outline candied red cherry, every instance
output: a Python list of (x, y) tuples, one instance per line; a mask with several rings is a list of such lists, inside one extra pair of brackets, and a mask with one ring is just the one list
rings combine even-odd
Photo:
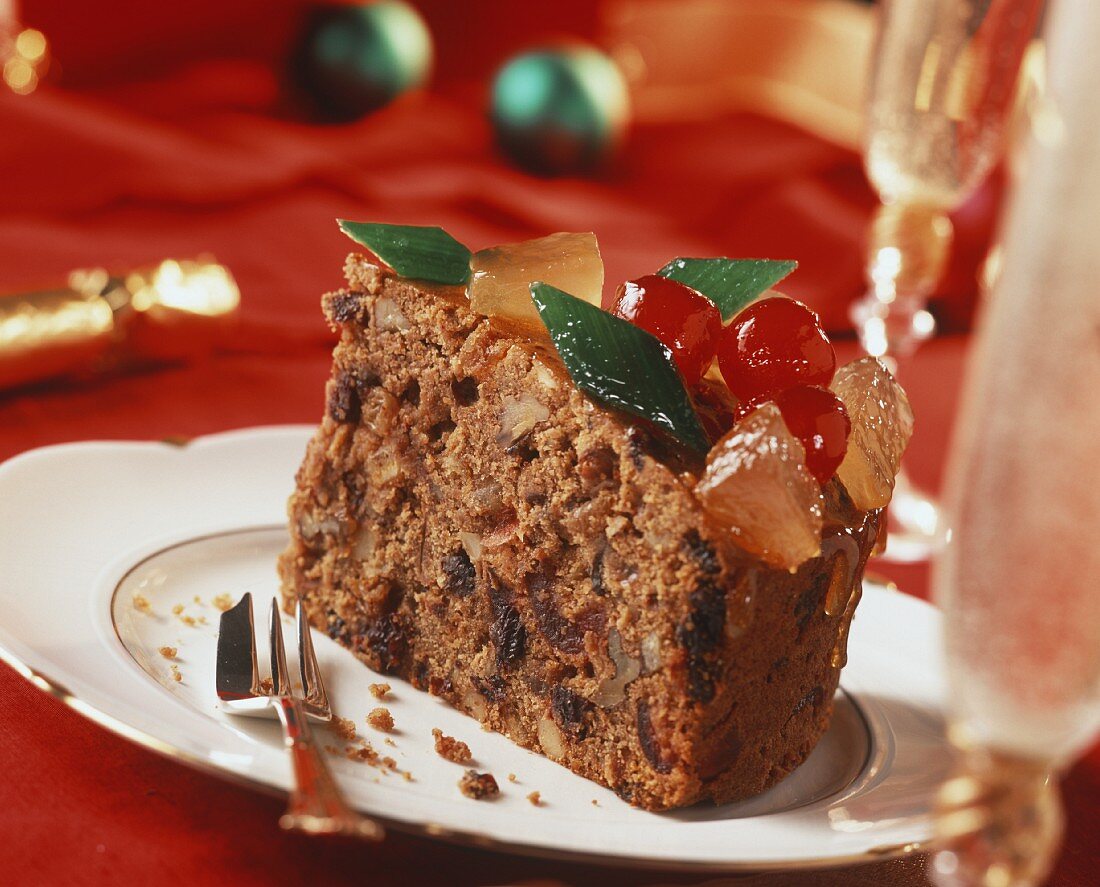
[(669, 349), (688, 387), (696, 385), (714, 359), (716, 346), (722, 331), (721, 315), (716, 306), (697, 291), (679, 282), (656, 275), (647, 275), (619, 285), (612, 313), (653, 334)]
[(717, 349), (720, 369), (730, 391), (743, 401), (798, 385), (828, 386), (835, 372), (836, 360), (832, 346), (821, 328), (817, 314), (800, 302), (784, 297), (772, 297), (752, 304), (739, 313), (721, 335)]
[(765, 402), (770, 401), (777, 405), (788, 429), (802, 444), (806, 454), (805, 465), (819, 483), (823, 485), (832, 477), (845, 457), (851, 425), (844, 403), (830, 390), (815, 386), (800, 385), (766, 396), (759, 396), (738, 406), (734, 419), (735, 423)]

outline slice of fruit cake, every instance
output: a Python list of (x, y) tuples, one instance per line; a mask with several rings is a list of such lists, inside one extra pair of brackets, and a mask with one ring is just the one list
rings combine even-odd
[(865, 562), (882, 535), (883, 514), (913, 421), (904, 394), (880, 363), (870, 357), (837, 369), (832, 349), (812, 310), (769, 289), (794, 267), (794, 262), (680, 259), (618, 288), (612, 313), (599, 308), (604, 272), (593, 234), (562, 234), (473, 254), (440, 230), (346, 223), (345, 230), (365, 248), (346, 262), (347, 288), (324, 297), (325, 316), (340, 334), (321, 425), (309, 446), (289, 504), (291, 542), (279, 563), (287, 604), (301, 598), (312, 622), (377, 671), (403, 677), (512, 739), (652, 810), (748, 797), (775, 783), (805, 759), (828, 725)]

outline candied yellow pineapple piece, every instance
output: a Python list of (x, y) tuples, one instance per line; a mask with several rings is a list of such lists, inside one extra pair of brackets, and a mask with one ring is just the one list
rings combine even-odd
[(830, 387), (844, 403), (851, 422), (851, 430), (844, 459), (836, 472), (856, 507), (865, 510), (883, 508), (889, 503), (902, 456), (913, 431), (913, 414), (905, 393), (878, 358), (866, 357), (839, 368)]
[(740, 546), (771, 564), (794, 571), (803, 561), (820, 554), (824, 502), (821, 487), (805, 467), (804, 447), (788, 430), (775, 403), (767, 402), (743, 418), (710, 451), (703, 476), (696, 485), (696, 492), (708, 512), (735, 536)]
[(483, 250), (473, 254), (470, 261), (471, 275), (468, 290), (471, 306), (476, 312), (510, 320), (533, 331), (542, 332), (544, 327), (531, 298), (530, 284), (537, 281), (546, 283), (597, 306), (601, 305), (604, 269), (596, 238), (593, 233), (567, 233), (563, 232), (520, 243), (503, 245)]

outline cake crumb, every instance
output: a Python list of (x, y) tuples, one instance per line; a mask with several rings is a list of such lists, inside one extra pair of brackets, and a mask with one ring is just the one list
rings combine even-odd
[(594, 806), (598, 807), (599, 805), (598, 800), (596, 799), (592, 799), (591, 803), (593, 807)]
[(139, 593), (135, 593), (132, 599), (133, 607), (140, 612), (151, 614), (152, 612), (152, 608), (150, 603), (147, 598)]
[(464, 742), (455, 739), (442, 733), (439, 728), (433, 728), (432, 732), (435, 742), (435, 750), (440, 757), (458, 764), (469, 763), (472, 759), (472, 755), (468, 745)]
[(262, 678), (259, 683), (260, 692), (265, 695), (271, 695), (273, 692), (273, 682), (271, 678)]
[(379, 757), (376, 751), (368, 741), (363, 740), (359, 747), (355, 747), (349, 746), (345, 748), (345, 755), (350, 760), (364, 762), (374, 765), (378, 763)]
[(203, 602), (200, 596), (196, 595), (193, 598), (193, 602), (197, 605), (203, 605)]
[(324, 745), (324, 750), (329, 753), (335, 755), (340, 753), (340, 750), (336, 746), (329, 744)]
[(413, 781), (411, 774), (401, 769), (393, 757), (380, 755), (369, 741), (361, 738), (357, 746), (347, 745), (344, 750), (344, 755), (348, 760), (365, 763), (380, 770), (383, 774), (388, 775), (392, 773), (400, 774), (407, 781)]
[(232, 597), (227, 593), (223, 593), (215, 596), (212, 601), (215, 608), (222, 612), (224, 612), (232, 608), (234, 604)]
[(378, 699), (384, 699), (391, 690), (391, 686), (387, 683), (373, 683), (369, 685), (369, 690), (374, 697)]
[(396, 748), (396, 744), (391, 738), (387, 737), (384, 740), (385, 744), (386, 744), (392, 747)]
[(539, 791), (531, 791), (526, 797), (529, 802), (534, 806), (538, 807), (542, 805), (541, 799), (541, 795)]
[(512, 773), (508, 773), (507, 776), (508, 781), (514, 784), (517, 780), (516, 774)]
[(368, 714), (366, 720), (369, 725), (383, 732), (391, 732), (394, 728), (394, 721), (390, 712), (384, 707), (377, 707)]
[(180, 603), (173, 606), (171, 611), (173, 615), (179, 616), (183, 613), (184, 609), (184, 604)]
[(337, 716), (333, 716), (330, 726), (337, 735), (346, 740), (351, 740), (355, 738), (356, 734), (356, 729), (354, 721), (349, 718), (344, 718)]
[(171, 671), (172, 677), (175, 682), (182, 682), (182, 675), (176, 665), (171, 665)]
[(496, 780), (490, 773), (479, 773), (472, 769), (468, 769), (458, 783), (458, 786), (463, 795), (472, 799), (479, 800), (497, 797), (500, 793)]
[(178, 652), (177, 647), (166, 645), (160, 647), (158, 651), (161, 656), (167, 659), (175, 659)]

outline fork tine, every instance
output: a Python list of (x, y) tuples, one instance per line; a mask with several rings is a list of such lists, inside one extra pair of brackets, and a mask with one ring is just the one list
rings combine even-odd
[(277, 599), (273, 598), (270, 609), (269, 630), (270, 652), (273, 692), (274, 696), (287, 695), (293, 695), (290, 683), (286, 659), (280, 619), (280, 610)]
[(299, 663), (306, 702), (323, 710), (325, 714), (329, 714), (329, 704), (311, 638), (310, 625), (305, 613), (301, 600), (297, 601), (296, 614)]

